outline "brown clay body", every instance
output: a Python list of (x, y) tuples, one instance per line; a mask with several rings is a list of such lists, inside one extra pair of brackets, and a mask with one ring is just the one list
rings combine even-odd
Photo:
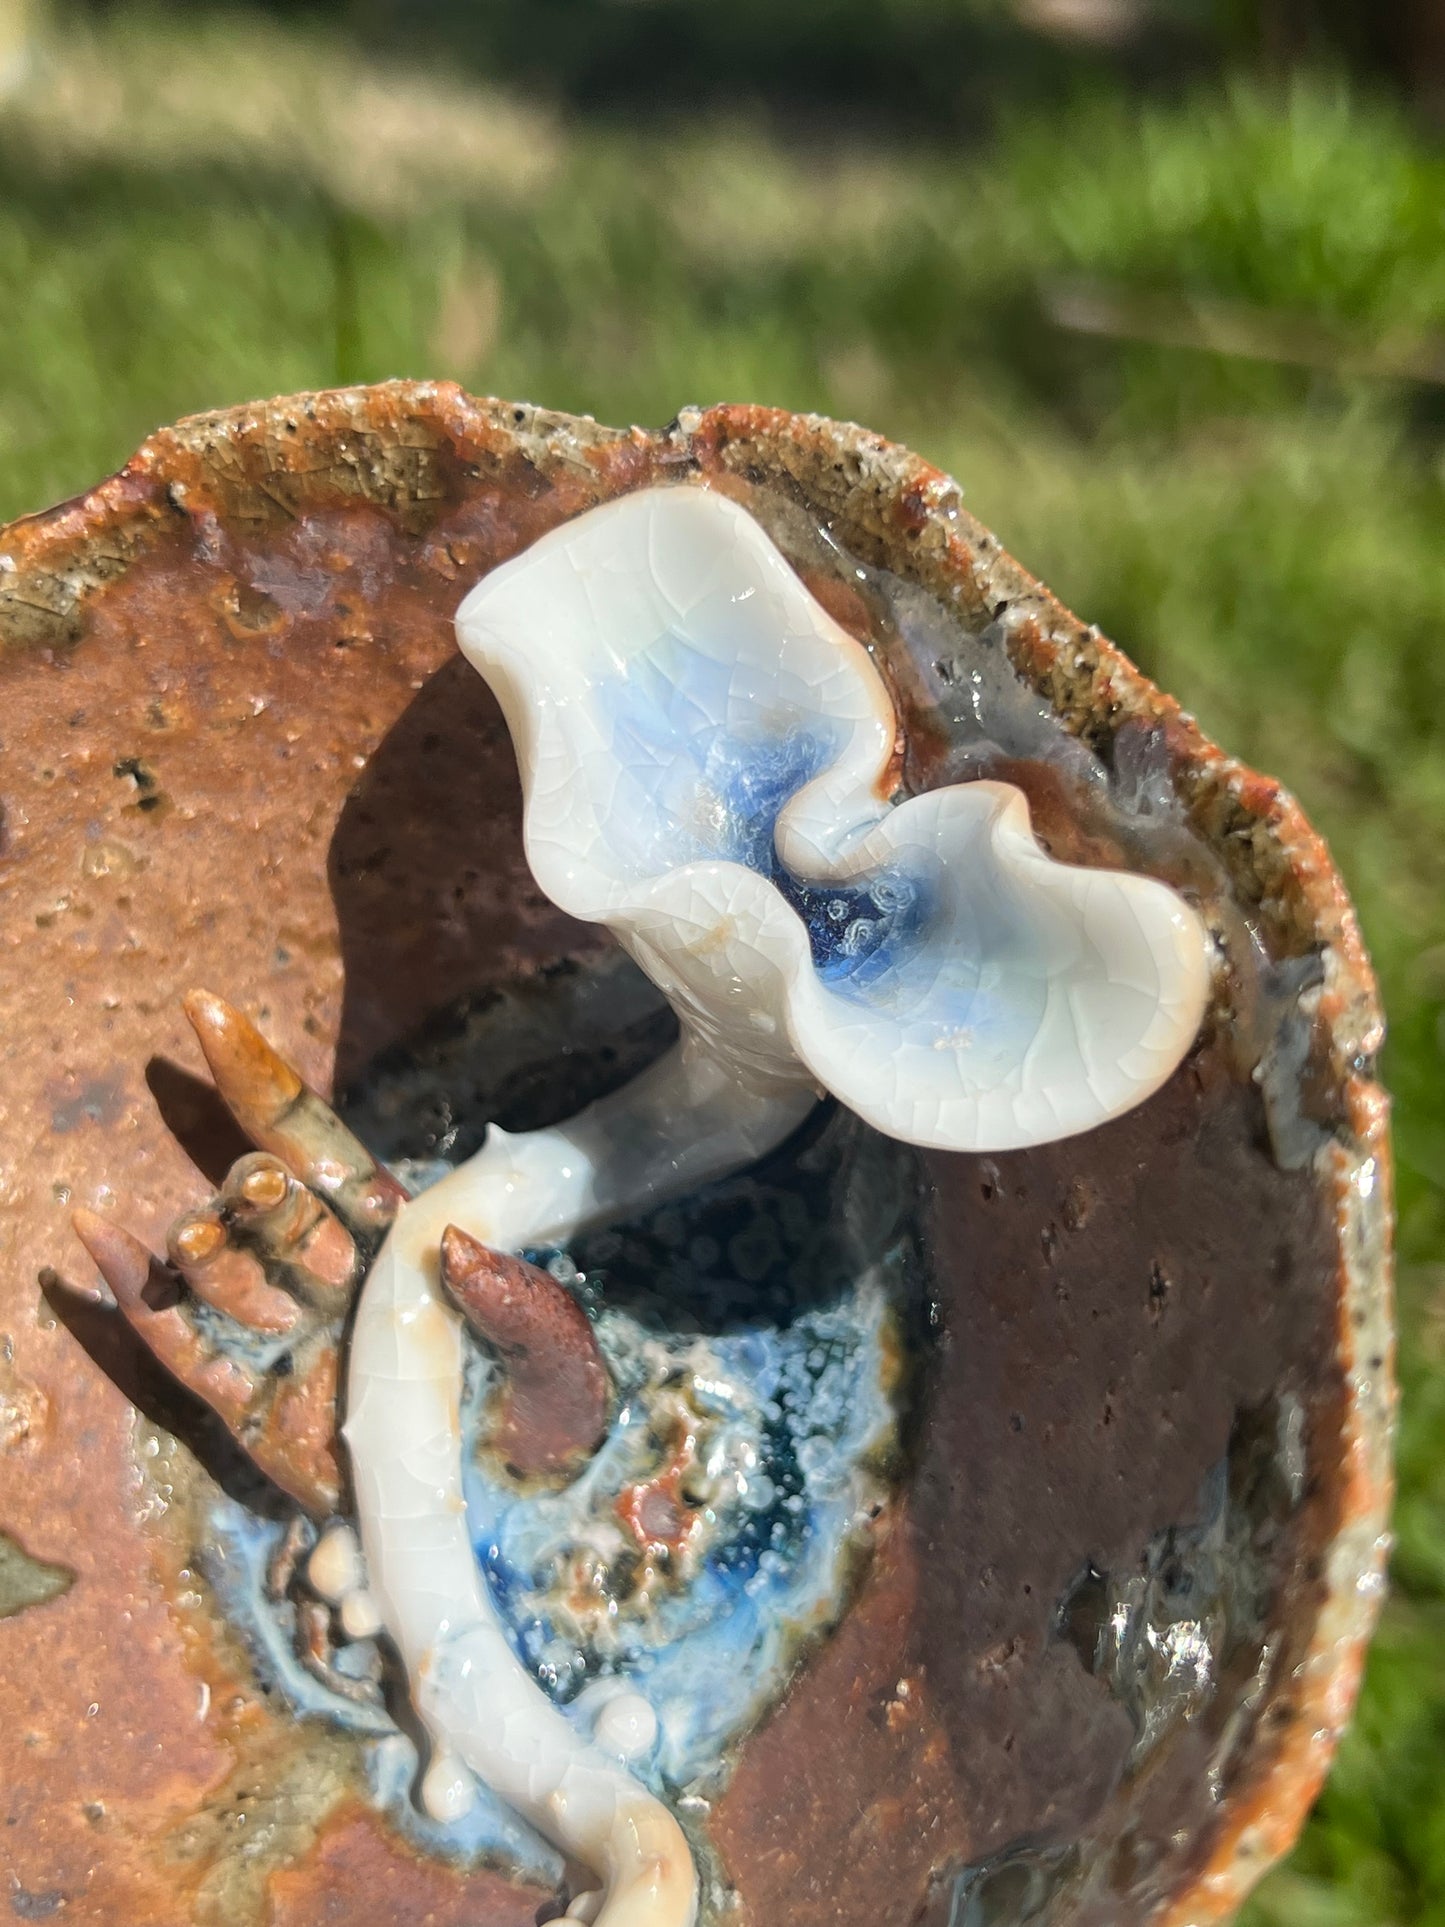
[[(198, 1409), (120, 1343), (106, 1305), (66, 1309), (46, 1278), (94, 1283), (68, 1223), (76, 1206), (116, 1215), (163, 1251), (167, 1225), (243, 1150), (205, 1085), (180, 998), (204, 982), (244, 1009), (318, 1090), (343, 1089), (448, 1003), (600, 955), (606, 936), (570, 923), (539, 895), (522, 859), (516, 770), (500, 714), (453, 646), (449, 617), (469, 584), (548, 528), (619, 491), (678, 478), (728, 489), (756, 514), (837, 618), (876, 645), (903, 721), (903, 781), (917, 788), (956, 774), (932, 670), (888, 624), (849, 562), (912, 584), (971, 635), (993, 630), (1015, 671), (1113, 771), (1138, 765), (1169, 790), (1185, 832), (1172, 844), (1140, 842), (1041, 767), (994, 769), (1029, 787), (1041, 835), (1063, 857), (1142, 863), (1213, 893), (1229, 964), (1223, 1001), (1196, 1052), (1147, 1106), (1082, 1140), (998, 1159), (931, 1157), (929, 1213), (941, 1339), (919, 1394), (917, 1464), (847, 1617), (746, 1748), (709, 1828), (748, 1921), (797, 1927), (944, 1927), (969, 1881), (1009, 1876), (1055, 1894), (1051, 1921), (1188, 1924), (1222, 1917), (1296, 1833), (1349, 1712), (1380, 1591), (1391, 1407), (1386, 1110), (1372, 1070), (1381, 1024), (1352, 913), (1323, 847), (1279, 787), (1231, 762), (1094, 631), (1079, 625), (965, 515), (947, 478), (862, 430), (755, 408), (715, 408), (651, 436), (468, 397), (450, 386), (396, 385), (263, 404), (164, 430), (93, 494), (0, 532), (0, 1036), (4, 1267), (0, 1301), (0, 1528), (30, 1559), (74, 1573), (68, 1590), (0, 1619), (0, 1859), (31, 1917), (122, 1926), (159, 1921), (531, 1926), (545, 1895), (418, 1855), (364, 1801), (349, 1746), (274, 1707), (195, 1572), (206, 1480), (180, 1436), (238, 1487), (249, 1477)], [(1131, 1710), (1077, 1629), (1093, 1571), (1107, 1587), (1143, 1571), (1171, 1528), (1189, 1538), (1211, 1475), (1232, 1464), (1243, 1489), (1285, 1428), (1300, 1464), (1291, 1502), (1258, 1506), (1262, 1628), (1141, 1760)], [(1298, 962), (1313, 1018), (1292, 1122), (1272, 1109), (1258, 983)]]

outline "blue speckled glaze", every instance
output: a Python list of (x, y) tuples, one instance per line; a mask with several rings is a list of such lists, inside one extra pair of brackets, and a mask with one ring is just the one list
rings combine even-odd
[[(520, 1489), (483, 1449), (491, 1366), (474, 1352), (467, 1369), (468, 1511), (478, 1557), (515, 1650), (553, 1700), (587, 1735), (608, 1687), (642, 1694), (659, 1716), (656, 1748), (630, 1766), (659, 1793), (715, 1791), (727, 1777), (735, 1744), (777, 1700), (807, 1643), (838, 1620), (871, 1523), (901, 1471), (900, 1421), (907, 1359), (922, 1328), (922, 1256), (915, 1218), (918, 1185), (914, 1155), (841, 1110), (827, 1110), (765, 1163), (640, 1218), (578, 1239), (564, 1252), (537, 1253), (583, 1297), (615, 1374), (620, 1396), (607, 1439), (579, 1478), (561, 1490)], [(295, 1659), (293, 1607), (266, 1601), (263, 1581), (282, 1529), (223, 1497), (216, 1502), (204, 1568), (228, 1615), (247, 1640), (261, 1673), (302, 1717), (326, 1718), (361, 1739), (371, 1794), (420, 1845), (468, 1864), (496, 1861), (548, 1884), (561, 1875), (553, 1850), (482, 1787), (464, 1819), (442, 1826), (417, 1812), (412, 1796), (417, 1757), (384, 1710), (335, 1695)], [(627, 1601), (591, 1627), (569, 1621), (557, 1575), (579, 1551), (619, 1544), (617, 1494), (658, 1459), (658, 1421), (682, 1388), (708, 1441), (745, 1474), (745, 1489), (715, 1505), (704, 1551), (679, 1584), (661, 1585), (644, 1612)], [(372, 1654), (368, 1643), (340, 1650), (339, 1663), (359, 1672)]]
[(709, 858), (741, 864), (772, 881), (806, 925), (815, 969), (833, 987), (863, 993), (916, 948), (925, 922), (928, 893), (921, 880), (896, 866), (873, 874), (861, 884), (812, 884), (787, 872), (776, 855), (776, 823), (785, 804), (836, 759), (845, 738), (843, 726), (742, 700), (732, 685), (733, 670), (673, 637), (629, 663), (627, 672), (595, 689), (610, 738), (607, 753), (617, 778), (605, 824), (610, 848), (639, 877)]
[[(552, 1696), (565, 1703), (594, 1681), (620, 1678), (650, 1701), (660, 1718), (660, 1740), (650, 1776), (657, 1790), (704, 1781), (718, 1770), (728, 1744), (769, 1705), (804, 1633), (835, 1615), (843, 1555), (869, 1509), (875, 1482), (856, 1477), (858, 1465), (889, 1443), (892, 1418), (883, 1382), (885, 1300), (878, 1280), (870, 1278), (841, 1302), (800, 1318), (790, 1327), (644, 1348), (625, 1315), (602, 1320), (603, 1346), (626, 1391), (616, 1427), (581, 1482), (559, 1495), (519, 1495), (479, 1460), (468, 1476), (468, 1506), (479, 1557), (503, 1606), (517, 1649)], [(746, 1441), (759, 1462), (734, 1518), (681, 1589), (664, 1592), (648, 1612), (590, 1639), (558, 1614), (558, 1571), (577, 1542), (579, 1509), (604, 1524), (637, 1434), (648, 1426), (648, 1399), (669, 1370), (690, 1370), (715, 1387), (719, 1427)]]
[[(519, 1653), (551, 1696), (587, 1724), (589, 1691), (618, 1678), (653, 1704), (661, 1726), (655, 1755), (632, 1766), (660, 1792), (704, 1784), (720, 1774), (730, 1745), (774, 1702), (806, 1638), (838, 1617), (853, 1558), (897, 1468), (897, 1377), (916, 1266), (908, 1155), (840, 1112), (801, 1149), (623, 1226), (577, 1240), (566, 1254), (542, 1254), (589, 1299), (620, 1396), (610, 1435), (578, 1481), (558, 1492), (520, 1491), (484, 1452), (469, 1465), (466, 1496), (474, 1541)], [(574, 1611), (575, 1550), (585, 1548), (591, 1573), (627, 1540), (617, 1525), (616, 1496), (640, 1470), (659, 1462), (658, 1433), (682, 1397), (714, 1459), (744, 1471), (740, 1493), (724, 1478), (727, 1501), (700, 1506), (706, 1542), (681, 1584), (661, 1584), (641, 1606), (614, 1583), (609, 1611)], [(474, 1426), (484, 1408), (490, 1373), (477, 1359), (466, 1404)]]

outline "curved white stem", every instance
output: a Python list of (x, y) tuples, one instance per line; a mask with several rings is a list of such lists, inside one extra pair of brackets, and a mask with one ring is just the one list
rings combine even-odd
[(453, 1754), (567, 1854), (596, 1871), (606, 1888), (596, 1927), (693, 1927), (697, 1880), (686, 1841), (673, 1815), (622, 1767), (588, 1744), (550, 1702), (511, 1649), (478, 1568), (467, 1527), (462, 1477), (460, 1325), (437, 1288), (437, 1244), (450, 1222), (504, 1251), (562, 1239), (584, 1224), (624, 1214), (756, 1160), (793, 1131), (816, 1100), (812, 1085), (794, 1077), (747, 1089), (686, 1041), (633, 1083), (556, 1128), (515, 1136), (493, 1129), (476, 1157), (402, 1210), (364, 1286), (351, 1344), (345, 1436), (351, 1459), (368, 1584), (406, 1667), (416, 1707), (439, 1749)]

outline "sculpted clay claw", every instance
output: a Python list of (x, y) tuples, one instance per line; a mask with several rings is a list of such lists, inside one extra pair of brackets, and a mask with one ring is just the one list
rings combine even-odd
[(403, 1187), (374, 1161), (369, 1152), (245, 1017), (214, 994), (198, 989), (187, 994), (183, 1004), (223, 1100), (255, 1146), (283, 1160), (297, 1178), (325, 1194), (346, 1226), (372, 1240), (385, 1230), (407, 1196)]
[[(115, 1294), (119, 1309), (150, 1351), (174, 1377), (213, 1408), (254, 1464), (314, 1518), (330, 1517), (340, 1504), (343, 1484), (336, 1448), (339, 1343), (361, 1268), (357, 1240), (374, 1247), (407, 1194), (244, 1017), (210, 993), (195, 990), (184, 1003), (225, 1103), (261, 1149), (238, 1160), (212, 1203), (177, 1217), (167, 1236), (170, 1271), (130, 1234), (90, 1210), (75, 1213), (75, 1229)], [(207, 1310), (221, 1314), (272, 1346), (242, 1363), (228, 1354), (224, 1329), (208, 1319)]]
[[(83, 1207), (72, 1215), (75, 1230), (115, 1296), (120, 1311), (140, 1339), (173, 1377), (212, 1408), (257, 1467), (315, 1517), (331, 1516), (340, 1502), (342, 1482), (335, 1452), (338, 1356), (335, 1340), (319, 1330), (286, 1357), (287, 1369), (254, 1373), (219, 1349), (199, 1328), (189, 1308), (184, 1283), (130, 1233)], [(173, 1237), (193, 1253), (210, 1241), (197, 1231), (193, 1219), (183, 1219)], [(236, 1317), (237, 1299), (218, 1307)]]
[(613, 1386), (589, 1319), (571, 1294), (545, 1270), (490, 1248), (453, 1224), (445, 1229), (440, 1243), (440, 1278), (444, 1291), (500, 1360), (506, 1377), (494, 1410), (489, 1442), (520, 1477), (549, 1477), (570, 1472), (595, 1451), (606, 1429)]

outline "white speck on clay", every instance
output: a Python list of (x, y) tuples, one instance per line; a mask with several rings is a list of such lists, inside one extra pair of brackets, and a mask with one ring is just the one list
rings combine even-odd
[(323, 1532), (309, 1558), (307, 1572), (311, 1585), (323, 1600), (339, 1606), (347, 1595), (359, 1589), (364, 1584), (364, 1571), (359, 1541), (353, 1528), (344, 1522), (337, 1522)]
[(375, 1598), (363, 1588), (357, 1588), (346, 1595), (339, 1608), (339, 1616), (342, 1628), (348, 1638), (355, 1641), (371, 1638), (381, 1631), (384, 1623), (382, 1614)]

